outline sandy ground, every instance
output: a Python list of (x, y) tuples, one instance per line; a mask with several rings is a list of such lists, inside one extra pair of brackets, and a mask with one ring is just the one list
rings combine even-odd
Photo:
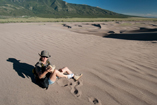
[[(153, 22), (99, 22), (83, 23), (16, 23), (0, 24), (0, 50), (1, 54), (0, 67), (0, 105), (157, 105), (157, 39), (157, 23)], [(41, 50), (48, 50), (52, 57), (50, 59), (51, 63), (56, 65), (57, 69), (67, 66), (70, 69), (76, 74), (83, 73), (83, 77), (78, 82), (71, 79), (68, 80), (64, 78), (59, 79), (52, 85), (50, 85), (48, 90), (40, 88), (34, 81), (31, 71), (38, 60)]]

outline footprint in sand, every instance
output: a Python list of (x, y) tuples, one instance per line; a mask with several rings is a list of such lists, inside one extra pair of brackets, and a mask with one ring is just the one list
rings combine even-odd
[(58, 80), (57, 83), (59, 86), (64, 87), (68, 86), (69, 82), (67, 79), (62, 78)]
[(82, 94), (82, 92), (77, 88), (83, 85), (82, 82), (83, 81), (76, 81), (72, 83), (70, 83), (71, 89), (71, 93), (75, 95), (73, 96), (80, 97)]
[(93, 97), (89, 97), (89, 101), (95, 105), (102, 105), (100, 100), (98, 100), (98, 99)]
[(74, 96), (79, 97), (83, 94), (82, 93), (79, 88), (79, 87), (83, 85), (82, 81), (78, 81), (63, 79), (63, 78), (59, 80), (58, 79), (57, 84), (63, 87), (69, 87), (72, 89), (70, 91)]

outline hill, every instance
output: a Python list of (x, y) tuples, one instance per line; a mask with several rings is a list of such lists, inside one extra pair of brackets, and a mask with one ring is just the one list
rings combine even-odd
[(103, 17), (110, 18), (110, 17), (114, 18), (119, 17), (129, 17), (126, 15), (124, 15), (113, 12), (108, 10), (102, 9), (98, 7), (94, 7), (86, 5), (74, 4), (68, 3), (62, 0), (0, 0), (0, 15), (3, 16), (35, 16), (39, 17), (56, 18), (63, 18), (80, 17), (84, 17), (82, 18), (88, 17), (92, 18)]

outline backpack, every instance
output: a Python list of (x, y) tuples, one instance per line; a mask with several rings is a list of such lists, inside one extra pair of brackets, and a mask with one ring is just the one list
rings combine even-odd
[[(37, 83), (40, 87), (48, 89), (49, 85), (48, 78), (49, 80), (50, 73), (49, 73), (44, 77), (46, 78), (39, 79), (37, 72), (36, 74), (35, 66), (33, 70), (32, 71), (32, 72), (34, 75), (34, 77)], [(45, 68), (43, 64), (41, 64), (42, 68), (42, 74), (45, 70)], [(49, 64), (50, 64), (49, 60), (48, 63)]]

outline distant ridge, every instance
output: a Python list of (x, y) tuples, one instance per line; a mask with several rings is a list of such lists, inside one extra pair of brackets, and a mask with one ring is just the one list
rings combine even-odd
[(129, 17), (129, 16), (121, 14), (116, 13), (108, 10), (102, 9), (98, 7), (94, 7), (86, 5), (74, 4), (68, 3), (62, 0), (0, 0), (0, 15), (3, 16), (33, 16), (49, 18), (69, 18), (73, 17), (92, 18), (96, 18), (100, 17), (107, 18), (113, 17), (111, 18), (122, 18)]

